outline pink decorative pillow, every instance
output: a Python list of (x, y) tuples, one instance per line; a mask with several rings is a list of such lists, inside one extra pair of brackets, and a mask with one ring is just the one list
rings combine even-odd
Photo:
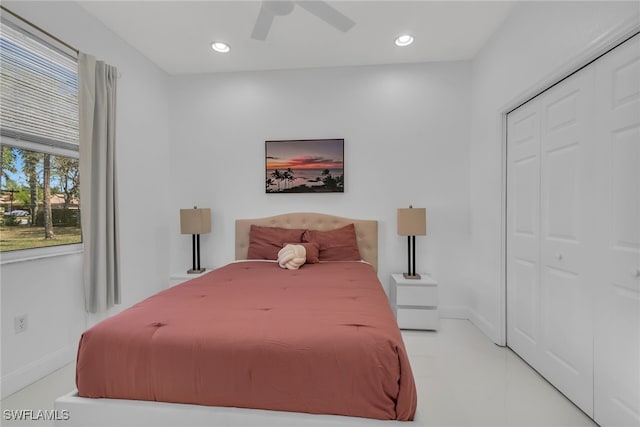
[(267, 227), (251, 225), (250, 232), (250, 241), (247, 255), (247, 259), (260, 259), (277, 260), (278, 253), (285, 243), (289, 243), (298, 244), (302, 243), (302, 236), (305, 230), (299, 229), (288, 229), (276, 227)]
[(341, 228), (329, 231), (307, 230), (304, 233), (302, 238), (303, 242), (312, 243), (317, 243), (319, 247), (319, 261), (357, 261), (362, 260), (358, 249), (354, 223)]
[[(296, 244), (304, 246), (306, 250), (306, 263), (310, 264), (319, 262), (319, 247), (318, 243), (312, 242), (304, 242), (302, 243), (294, 243)], [(289, 241), (285, 246), (290, 243)]]

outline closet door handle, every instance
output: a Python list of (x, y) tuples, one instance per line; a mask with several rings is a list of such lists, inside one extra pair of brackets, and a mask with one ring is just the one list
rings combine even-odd
[(562, 261), (563, 259), (563, 254), (560, 252), (558, 252), (555, 257), (558, 261)]
[(632, 269), (631, 272), (632, 277), (636, 278), (640, 278), (640, 268), (635, 268), (637, 269)]

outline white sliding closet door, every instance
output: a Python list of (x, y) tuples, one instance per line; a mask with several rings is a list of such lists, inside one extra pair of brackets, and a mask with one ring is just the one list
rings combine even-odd
[(508, 139), (507, 193), (508, 207), (507, 236), (507, 281), (508, 285), (507, 304), (508, 345), (530, 364), (537, 367), (539, 363), (540, 323), (540, 250), (539, 246), (540, 236), (540, 137), (539, 100), (536, 98), (509, 114), (507, 131)]
[(507, 245), (506, 249), (507, 285), (507, 344), (579, 407), (603, 426), (640, 426), (640, 34), (631, 39), (507, 115)]
[(507, 263), (508, 345), (588, 414), (593, 415), (593, 338), (591, 304), (594, 281), (591, 260), (593, 248), (591, 230), (595, 214), (593, 164), (594, 160), (594, 137), (588, 131), (592, 114), (593, 71), (586, 68), (512, 112), (507, 116), (508, 154), (508, 220)]
[(597, 138), (597, 158), (602, 177), (599, 181), (600, 202), (602, 206), (602, 214), (593, 226), (602, 243), (596, 260), (598, 267), (595, 307), (595, 420), (603, 426), (640, 426), (640, 34), (603, 57), (596, 69), (596, 99), (598, 123)]
[(587, 414), (593, 416), (593, 357), (592, 300), (594, 256), (593, 231), (599, 203), (595, 198), (594, 155), (594, 140), (591, 128), (593, 100), (593, 69), (585, 68), (540, 96), (541, 112), (541, 218), (540, 307), (542, 338), (539, 348), (541, 363), (538, 371)]

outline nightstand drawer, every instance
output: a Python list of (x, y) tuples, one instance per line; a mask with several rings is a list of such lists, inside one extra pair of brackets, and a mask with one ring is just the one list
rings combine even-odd
[(437, 330), (439, 327), (439, 314), (437, 308), (427, 309), (414, 309), (397, 307), (397, 321), (399, 328), (404, 329), (433, 330)]
[(409, 306), (436, 307), (438, 304), (438, 291), (436, 286), (413, 285), (409, 286), (401, 285), (403, 286), (397, 286), (396, 303), (399, 306)]

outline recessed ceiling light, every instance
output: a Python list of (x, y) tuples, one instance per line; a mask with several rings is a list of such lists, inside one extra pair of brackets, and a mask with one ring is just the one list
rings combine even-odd
[(407, 46), (413, 43), (414, 39), (411, 35), (405, 34), (407, 35), (402, 35), (396, 38), (395, 43), (398, 46), (402, 47)]
[(211, 47), (214, 51), (222, 53), (226, 53), (230, 51), (230, 46), (227, 44), (223, 42), (216, 41), (211, 43)]

